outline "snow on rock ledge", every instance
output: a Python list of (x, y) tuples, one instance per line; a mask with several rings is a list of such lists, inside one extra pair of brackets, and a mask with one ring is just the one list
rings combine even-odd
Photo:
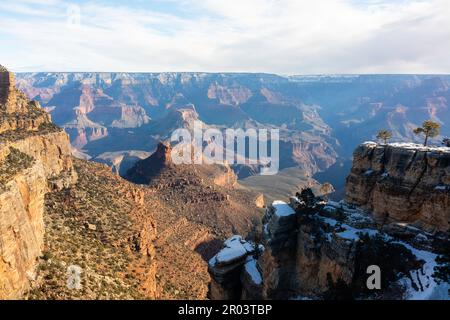
[(286, 203), (283, 201), (274, 201), (272, 204), (273, 209), (274, 207), (274, 214), (278, 216), (279, 217), (284, 217), (289, 216), (295, 214), (294, 210)]
[[(421, 144), (409, 143), (404, 143), (401, 142), (397, 143), (388, 143), (387, 145), (380, 145), (389, 147), (416, 151), (431, 152), (435, 152), (450, 153), (450, 147), (432, 146), (425, 146)], [(374, 147), (381, 146), (377, 143), (372, 141), (367, 141), (362, 144), (362, 145), (367, 147), (376, 148)]]
[[(246, 280), (250, 286), (259, 286), (262, 282), (261, 275), (254, 264), (256, 262), (253, 257), (256, 251), (260, 252), (264, 251), (264, 247), (260, 244), (257, 248), (253, 242), (243, 240), (240, 235), (235, 235), (224, 241), (224, 247), (209, 261), (208, 266), (209, 271), (212, 276), (211, 282), (210, 299), (237, 299), (241, 298), (241, 275), (247, 274)], [(244, 268), (245, 272), (241, 272)]]
[(274, 201), (267, 209), (263, 220), (264, 224), (264, 231), (267, 236), (272, 234), (286, 232), (290, 230), (295, 227), (295, 223), (296, 217), (295, 212), (291, 206), (286, 203), (282, 201)]
[(214, 257), (210, 259), (209, 264), (211, 267), (229, 264), (241, 260), (249, 254), (253, 253), (255, 248), (253, 244), (242, 239), (242, 237), (238, 235), (234, 235), (225, 241), (223, 249), (217, 253)]

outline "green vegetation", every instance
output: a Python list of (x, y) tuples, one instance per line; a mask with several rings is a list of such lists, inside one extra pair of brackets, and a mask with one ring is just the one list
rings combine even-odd
[(3, 186), (7, 182), (18, 173), (30, 167), (34, 162), (34, 158), (14, 148), (10, 148), (10, 152), (4, 161), (0, 162), (0, 182)]
[(387, 145), (388, 139), (389, 141), (392, 137), (392, 132), (384, 129), (379, 131), (376, 137), (379, 140), (383, 140), (385, 145), (386, 143)]
[[(131, 215), (125, 213), (136, 211), (134, 199), (118, 195), (123, 194), (128, 185), (122, 185), (106, 168), (76, 160), (75, 165), (79, 178), (77, 185), (69, 189), (47, 193), (45, 197), (45, 250), (41, 257), (38, 272), (40, 284), (27, 293), (28, 299), (146, 299), (145, 292), (141, 291), (139, 273), (145, 274), (152, 265), (151, 259), (137, 251), (132, 241), (141, 231), (138, 224), (134, 225)], [(79, 266), (83, 270), (80, 276), (82, 288), (78, 290), (68, 289), (67, 284), (69, 266)], [(96, 230), (88, 229), (89, 224), (96, 225)]]
[(413, 132), (418, 135), (421, 134), (425, 135), (424, 147), (425, 145), (426, 147), (428, 143), (428, 139), (434, 137), (438, 136), (440, 133), (440, 124), (431, 120), (426, 120), (428, 121), (423, 122), (422, 127), (416, 128)]

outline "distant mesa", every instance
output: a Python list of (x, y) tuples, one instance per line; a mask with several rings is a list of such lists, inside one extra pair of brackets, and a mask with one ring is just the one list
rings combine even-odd
[(172, 162), (171, 157), (171, 148), (170, 144), (163, 142), (159, 142), (156, 151), (149, 157), (143, 160), (137, 162), (135, 166), (130, 169), (127, 173), (127, 177), (130, 181), (141, 184), (148, 184), (151, 180), (154, 177), (163, 169), (170, 166)]

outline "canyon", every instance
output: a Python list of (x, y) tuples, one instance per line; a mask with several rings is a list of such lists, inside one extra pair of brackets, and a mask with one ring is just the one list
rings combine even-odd
[[(448, 299), (448, 284), (437, 279), (433, 273), (449, 246), (450, 182), (450, 148), (426, 147), (409, 142), (418, 139), (410, 133), (422, 120), (430, 118), (442, 123), (442, 135), (448, 135), (449, 78), (445, 76), (279, 76), (264, 74), (163, 73), (157, 74), (105, 73), (44, 73), (15, 75), (0, 67), (0, 299), (401, 299)], [(172, 131), (181, 127), (191, 131), (194, 120), (209, 128), (276, 128), (280, 130), (280, 173), (275, 176), (259, 176), (257, 166), (229, 164), (174, 164), (169, 140)], [(382, 291), (372, 291), (365, 287), (369, 265), (379, 265), (382, 271)], [(335, 182), (343, 200), (333, 201), (321, 193), (319, 180)], [(382, 126), (391, 130), (397, 142), (386, 144), (368, 142)], [(70, 270), (80, 270), (78, 287), (75, 291), (67, 282), (73, 275)]]
[(281, 197), (287, 201), (292, 189), (315, 183), (314, 178), (322, 182), (329, 181), (334, 184), (340, 196), (344, 196), (344, 182), (347, 171), (336, 177), (336, 171), (349, 170), (353, 149), (362, 142), (374, 139), (378, 129), (389, 129), (393, 134), (393, 140), (399, 142), (420, 142), (411, 131), (425, 120), (432, 119), (442, 124), (442, 136), (450, 136), (449, 121), (450, 77), (446, 75), (351, 75), (283, 76), (268, 74), (224, 73), (22, 73), (17, 75), (18, 86), (29, 98), (37, 100), (52, 116), (56, 124), (66, 129), (75, 148), (93, 160), (116, 167), (124, 167), (118, 171), (123, 175), (136, 162), (155, 150), (160, 140), (167, 141), (174, 130), (180, 128), (190, 128), (194, 120), (200, 120), (210, 128), (276, 128), (280, 130), (280, 174), (273, 177), (275, 188), (267, 188), (263, 178), (258, 175), (258, 168), (236, 165), (232, 167), (244, 185), (263, 191), (269, 200)]
[[(240, 186), (232, 169), (227, 166), (174, 166), (170, 157), (170, 145), (160, 142), (155, 153), (138, 153), (144, 160), (130, 164), (127, 170), (118, 165), (117, 171), (136, 172), (129, 180), (144, 180), (144, 185), (128, 182), (115, 173), (107, 165), (74, 158), (72, 154), (81, 154), (70, 144), (69, 135), (51, 122), (51, 115), (35, 101), (31, 101), (15, 87), (15, 76), (3, 67), (0, 76), (0, 245), (0, 299), (7, 299), (206, 299), (210, 280), (206, 260), (216, 253), (222, 240), (235, 232), (250, 233), (261, 217), (262, 196)], [(78, 270), (80, 278), (76, 290), (67, 284), (73, 275), (70, 270)]]

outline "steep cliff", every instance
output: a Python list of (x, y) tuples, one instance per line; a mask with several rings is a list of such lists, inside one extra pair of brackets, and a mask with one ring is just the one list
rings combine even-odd
[(15, 88), (13, 75), (2, 67), (0, 74), (0, 226), (0, 299), (19, 298), (27, 290), (30, 280), (34, 278), (34, 273), (38, 258), (41, 254), (44, 243), (44, 195), (53, 190), (59, 190), (72, 184), (76, 181), (77, 176), (73, 168), (68, 136), (60, 129), (52, 125), (50, 118), (42, 108), (37, 103), (28, 101), (24, 95)]
[[(347, 181), (347, 201), (336, 202), (324, 200), (315, 196), (311, 189), (306, 189), (292, 197), (289, 204), (276, 200), (267, 208), (259, 241), (265, 249), (243, 250), (236, 246), (230, 246), (232, 238), (225, 242), (223, 249), (210, 260), (209, 268), (212, 279), (210, 295), (213, 299), (432, 299), (450, 299), (449, 292), (450, 284), (436, 278), (435, 271), (450, 244), (448, 229), (448, 217), (450, 213), (448, 179), (448, 148), (428, 148), (415, 145), (399, 145), (379, 146), (370, 142), (359, 147), (355, 152), (353, 169)], [(376, 290), (369, 289), (366, 282), (369, 276), (367, 271), (370, 266), (378, 266), (381, 271), (381, 288)], [(380, 216), (379, 208), (391, 214)], [(245, 241), (241, 245), (245, 249), (247, 245)]]
[(346, 190), (346, 201), (362, 208), (372, 213), (376, 220), (380, 223), (389, 223), (393, 222), (410, 224), (430, 232), (447, 232), (450, 227), (450, 148), (431, 148), (410, 144), (397, 144), (381, 145), (369, 142), (361, 145), (355, 150), (352, 171), (347, 179)]
[[(389, 228), (380, 230), (367, 213), (350, 207), (346, 203), (325, 202), (318, 199), (308, 204), (303, 194), (292, 198), (290, 205), (277, 201), (267, 209), (262, 237), (263, 249), (245, 251), (235, 247), (230, 247), (230, 239), (225, 242), (224, 247), (210, 262), (210, 273), (213, 279), (211, 284), (210, 297), (214, 299), (383, 299), (449, 299), (448, 292), (449, 284), (440, 282), (433, 277), (438, 255), (450, 243), (440, 237), (440, 245), (436, 246), (435, 239), (429, 234), (418, 229), (399, 225), (397, 229)], [(381, 268), (381, 289), (371, 291), (367, 286), (368, 268), (374, 265)], [(250, 245), (250, 250), (256, 246)]]
[(14, 76), (5, 69), (0, 67), (0, 299), (17, 299), (25, 297), (31, 299), (113, 299), (124, 298), (145, 299), (158, 297), (160, 293), (156, 282), (157, 264), (154, 242), (157, 237), (155, 220), (152, 213), (156, 211), (167, 211), (154, 196), (112, 174), (108, 167), (73, 159), (68, 135), (61, 129), (52, 124), (50, 117), (36, 102), (30, 102), (14, 87)]

